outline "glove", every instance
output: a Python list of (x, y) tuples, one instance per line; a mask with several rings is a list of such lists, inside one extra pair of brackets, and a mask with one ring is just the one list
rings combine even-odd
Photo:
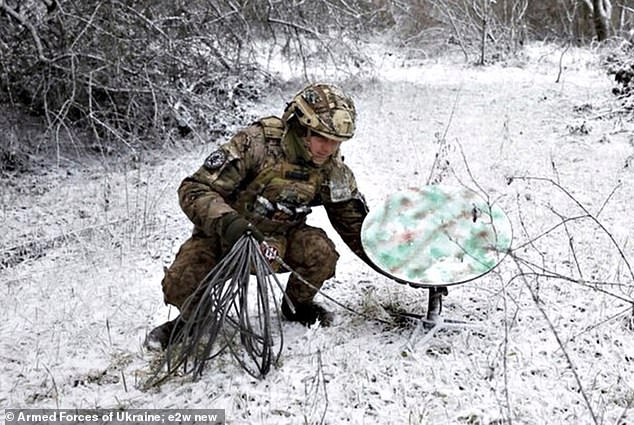
[(258, 242), (262, 242), (264, 238), (263, 234), (247, 220), (238, 213), (231, 213), (222, 218), (222, 238), (232, 247), (242, 235), (249, 231)]

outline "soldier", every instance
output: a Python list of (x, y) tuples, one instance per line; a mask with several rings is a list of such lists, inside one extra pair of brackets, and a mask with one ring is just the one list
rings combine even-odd
[[(353, 101), (336, 86), (325, 84), (312, 84), (300, 91), (287, 106), (282, 117), (266, 117), (239, 132), (217, 150), (209, 155), (200, 169), (182, 182), (178, 190), (180, 206), (194, 225), (193, 234), (181, 247), (172, 265), (166, 271), (162, 283), (165, 302), (179, 308), (185, 320), (188, 312), (183, 310), (185, 301), (228, 249), (247, 231), (251, 231), (305, 279), (317, 288), (334, 275), (339, 256), (333, 243), (323, 230), (306, 224), (306, 217), (314, 206), (323, 205), (334, 228), (354, 253), (370, 264), (362, 249), (360, 238), (361, 225), (367, 213), (365, 201), (357, 187), (353, 173), (343, 162), (339, 149), (340, 144), (354, 135), (356, 113)], [(282, 313), (287, 320), (309, 325), (318, 321), (323, 326), (329, 326), (333, 319), (332, 313), (313, 301), (317, 291), (301, 282), (295, 275), (290, 275), (285, 292), (295, 309), (294, 314), (285, 297), (282, 303)], [(179, 321), (175, 319), (156, 328), (149, 333), (145, 343), (151, 348), (166, 347), (173, 329)]]

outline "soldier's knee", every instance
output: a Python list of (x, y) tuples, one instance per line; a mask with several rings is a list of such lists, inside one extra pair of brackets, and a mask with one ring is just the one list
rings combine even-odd
[(334, 243), (323, 233), (319, 232), (314, 232), (311, 236), (307, 238), (307, 254), (310, 258), (309, 262), (320, 267), (323, 271), (325, 273), (331, 276), (335, 273), (336, 264), (339, 258), (339, 254), (336, 250)]
[(172, 270), (168, 268), (164, 268), (164, 276), (161, 282), (163, 293), (163, 297), (164, 303), (173, 305), (180, 309), (181, 305), (190, 294), (192, 289), (190, 285), (184, 285), (180, 273), (172, 268)]
[(327, 271), (330, 277), (334, 276), (337, 262), (340, 257), (334, 247), (326, 251), (324, 251), (324, 255), (322, 257), (322, 262), (324, 270)]
[(189, 296), (195, 291), (201, 281), (216, 263), (216, 259), (209, 241), (204, 239), (196, 238), (192, 238), (185, 242), (180, 248), (172, 265), (168, 268), (164, 268), (164, 276), (162, 282), (162, 286), (165, 303), (173, 305), (180, 309)]

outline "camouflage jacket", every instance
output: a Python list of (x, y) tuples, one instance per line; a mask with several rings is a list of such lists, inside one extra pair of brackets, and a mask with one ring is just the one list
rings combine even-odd
[(361, 225), (368, 211), (363, 197), (358, 190), (354, 176), (338, 153), (318, 167), (293, 158), (291, 153), (285, 147), (283, 123), (278, 117), (267, 117), (241, 131), (207, 158), (204, 164), (192, 175), (184, 179), (179, 188), (180, 206), (195, 226), (194, 233), (220, 237), (222, 216), (236, 211), (249, 220), (266, 236), (282, 236), (295, 226), (301, 225), (310, 211), (310, 207), (323, 205), (334, 228), (355, 254), (366, 260), (360, 241)]

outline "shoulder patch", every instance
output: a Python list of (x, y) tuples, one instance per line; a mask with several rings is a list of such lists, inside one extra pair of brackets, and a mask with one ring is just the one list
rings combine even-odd
[(332, 167), (327, 178), (328, 198), (329, 202), (340, 202), (349, 200), (354, 198), (354, 195), (357, 190), (356, 182), (352, 171), (342, 162), (338, 161), (333, 163)]
[(331, 202), (339, 202), (346, 201), (352, 199), (353, 192), (348, 182), (344, 180), (340, 181), (336, 180), (329, 181), (330, 198)]
[(223, 150), (219, 149), (210, 154), (205, 160), (203, 166), (209, 170), (216, 170), (220, 168), (227, 160), (227, 155)]

